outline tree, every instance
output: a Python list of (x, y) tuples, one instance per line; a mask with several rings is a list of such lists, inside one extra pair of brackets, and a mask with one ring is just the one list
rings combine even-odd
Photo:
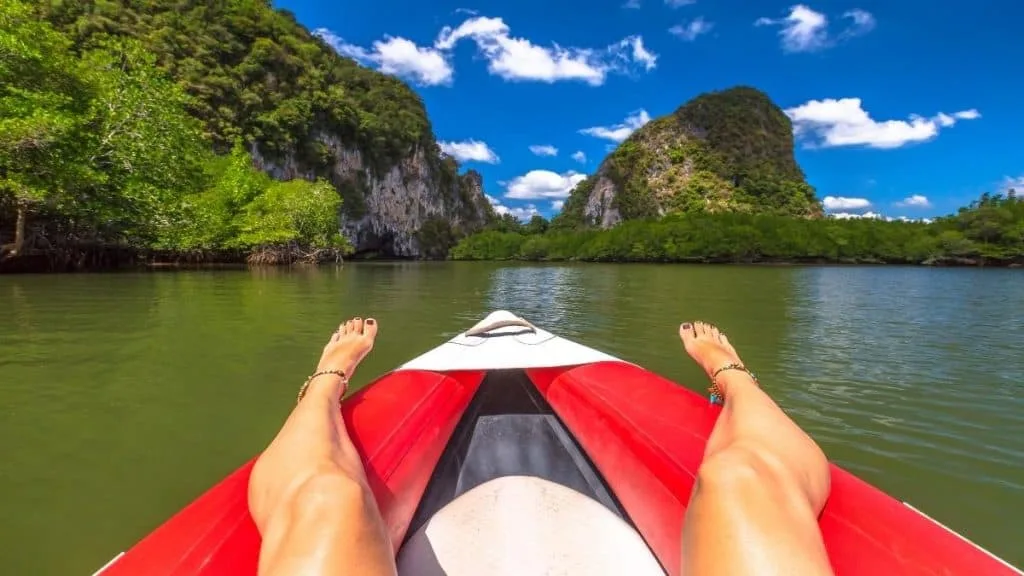
[(169, 212), (183, 193), (204, 185), (202, 161), (210, 153), (203, 141), (200, 124), (184, 112), (189, 100), (182, 90), (155, 66), (157, 60), (135, 40), (116, 39), (102, 42), (98, 47), (84, 54), (83, 61), (95, 93), (89, 112), (89, 129), (77, 146), (87, 152), (89, 169), (104, 176), (100, 182), (84, 192), (87, 196), (81, 207), (82, 216), (113, 239), (148, 240), (154, 238), (159, 228), (168, 226), (171, 218)]
[(0, 192), (12, 195), (17, 214), (14, 243), (0, 250), (0, 259), (21, 255), (26, 245), (28, 221), (32, 212), (40, 206), (67, 203), (74, 187), (81, 182), (97, 178), (90, 168), (78, 161), (79, 141), (87, 124), (93, 93), (78, 61), (69, 54), (70, 42), (47, 23), (39, 21), (26, 4), (17, 0), (0, 0)]
[(542, 234), (547, 231), (549, 224), (547, 220), (542, 216), (535, 214), (523, 228), (525, 233), (531, 235), (537, 235)]
[(500, 232), (507, 232), (522, 233), (523, 229), (523, 225), (515, 215), (507, 213), (497, 216), (487, 227), (488, 229)]

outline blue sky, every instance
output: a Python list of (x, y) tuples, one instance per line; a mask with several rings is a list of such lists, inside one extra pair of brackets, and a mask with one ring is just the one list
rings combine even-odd
[(931, 1), (822, 0), (796, 5), (784, 2), (728, 0), (519, 0), (515, 2), (378, 0), (346, 3), (311, 0), (276, 0), (340, 51), (370, 67), (403, 77), (423, 97), (438, 140), (467, 167), (483, 173), (487, 193), (505, 209), (523, 217), (535, 211), (550, 217), (576, 181), (596, 169), (610, 147), (647, 119), (667, 114), (698, 93), (744, 84), (763, 89), (793, 118), (798, 131), (797, 159), (832, 212), (927, 217), (953, 212), (985, 191), (998, 191), (1015, 181), (1024, 189), (1024, 63), (1024, 43), (1019, 39), (1024, 3), (992, 0), (957, 4)]

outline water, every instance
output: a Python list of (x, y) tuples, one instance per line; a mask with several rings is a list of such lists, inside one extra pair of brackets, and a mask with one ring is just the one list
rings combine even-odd
[(899, 268), (817, 268), (620, 265), (505, 265), (481, 263), (357, 263), (341, 269), (319, 269), (0, 277), (0, 573), (11, 574), (89, 574), (264, 447), (293, 405), (295, 393), (339, 319), (349, 315), (376, 316), (382, 326), (378, 344), (355, 378), (356, 386), (456, 334), (493, 309), (507, 308), (569, 337), (640, 364), (699, 390), (707, 385), (684, 355), (675, 335), (678, 321), (697, 318), (720, 324), (778, 402), (819, 441), (832, 459), (901, 499), (906, 500), (1017, 565), (1024, 565), (1024, 280), (1020, 271)]

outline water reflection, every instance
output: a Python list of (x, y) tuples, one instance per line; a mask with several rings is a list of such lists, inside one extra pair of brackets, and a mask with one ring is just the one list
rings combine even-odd
[(967, 532), (986, 529), (968, 506), (989, 507), (992, 514), (1009, 519), (1009, 515), (983, 499), (968, 505), (947, 496), (967, 482), (1013, 487), (1018, 502), (1024, 502), (1024, 418), (1024, 400), (1020, 395), (1024, 364), (1018, 344), (1024, 339), (1024, 326), (1018, 313), (1006, 313), (1024, 308), (1018, 275), (1004, 271), (938, 270), (907, 268), (816, 268), (799, 270), (792, 328), (787, 334), (785, 362), (791, 367), (791, 387), (782, 403), (824, 446), (830, 457), (896, 495), (926, 507), (930, 514)]
[(491, 272), (487, 303), (490, 310), (506, 309), (549, 329), (566, 333), (577, 333), (582, 327), (593, 328), (604, 316), (596, 318), (588, 312), (590, 307), (601, 300), (602, 286), (589, 286), (586, 290), (582, 284), (583, 272), (580, 267), (555, 266), (502, 267)]
[[(348, 316), (375, 316), (382, 325), (378, 344), (356, 373), (355, 388), (434, 346), (498, 308), (510, 310), (560, 334), (641, 365), (702, 392), (706, 377), (685, 357), (676, 334), (679, 321), (701, 318), (723, 326), (773, 397), (823, 444), (830, 457), (1019, 564), (1020, 503), (1024, 502), (1024, 354), (1024, 284), (1016, 271), (636, 265), (509, 265), (497, 263), (398, 263), (361, 263), (340, 268), (301, 268), (143, 274), (0, 277), (0, 436), (7, 441), (0, 473), (0, 510), (16, 521), (0, 524), (8, 574), (64, 574), (91, 571), (152, 528), (265, 445), (293, 404), (295, 392), (337, 322)], [(62, 555), (51, 554), (52, 542), (62, 542)]]

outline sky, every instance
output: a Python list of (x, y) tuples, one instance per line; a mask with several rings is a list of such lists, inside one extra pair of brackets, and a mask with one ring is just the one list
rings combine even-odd
[(817, 0), (804, 4), (759, 0), (523, 0), (508, 3), (489, 0), (366, 0), (360, 1), (274, 0), (338, 51), (372, 68), (401, 77), (421, 95), (443, 150), (483, 175), (485, 191), (498, 210), (526, 218), (537, 213), (549, 217), (557, 213), (572, 187), (596, 169), (609, 150), (650, 119), (668, 114), (700, 93), (746, 84), (764, 90), (793, 119), (798, 161), (829, 212), (841, 216), (932, 217), (951, 213), (984, 193), (1024, 186), (1024, 42), (1019, 35), (1024, 3), (1012, 0), (980, 0), (972, 3), (913, 0)]

